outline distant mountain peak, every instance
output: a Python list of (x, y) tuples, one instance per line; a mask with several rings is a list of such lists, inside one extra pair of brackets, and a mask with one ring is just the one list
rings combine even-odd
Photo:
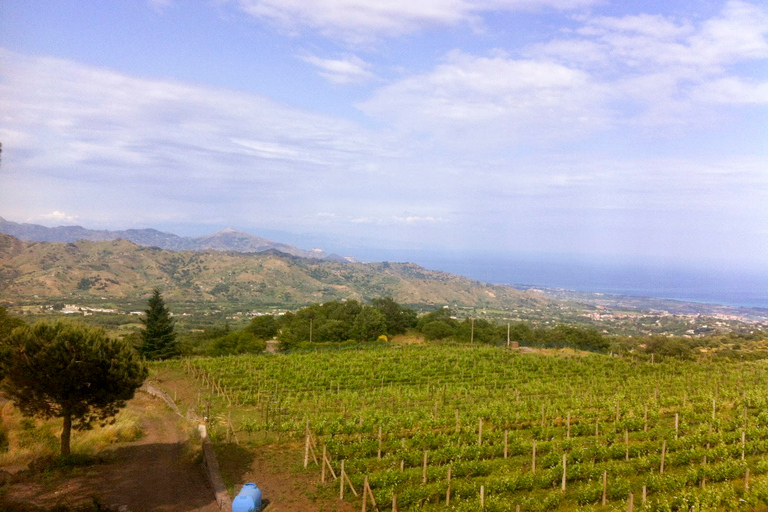
[(17, 223), (0, 218), (0, 233), (12, 236), (24, 241), (71, 243), (79, 240), (98, 241), (108, 241), (123, 239), (141, 246), (156, 247), (173, 251), (202, 251), (206, 250), (229, 251), (248, 253), (262, 252), (272, 249), (282, 253), (304, 258), (321, 259), (326, 258), (326, 253), (320, 249), (304, 250), (288, 244), (277, 242), (239, 231), (232, 228), (225, 228), (213, 234), (191, 237), (183, 237), (149, 228), (145, 229), (132, 229), (117, 231), (87, 229), (79, 226), (62, 226), (50, 228), (41, 225)]

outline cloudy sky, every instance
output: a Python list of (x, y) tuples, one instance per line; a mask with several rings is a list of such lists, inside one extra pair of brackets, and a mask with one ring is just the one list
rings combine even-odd
[(153, 227), (183, 234), (202, 234), (229, 227), (349, 253), (359, 250), (417, 250), (493, 254), (566, 255), (691, 263), (714, 261), (739, 267), (768, 264), (768, 4), (761, 0), (630, 0), (157, 0), (124, 2), (3, 0), (0, 6), (0, 216), (13, 221), (113, 229)]

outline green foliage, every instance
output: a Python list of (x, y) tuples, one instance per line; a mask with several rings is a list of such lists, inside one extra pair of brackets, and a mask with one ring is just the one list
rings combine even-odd
[(355, 318), (350, 331), (352, 338), (358, 341), (375, 341), (381, 335), (386, 333), (386, 320), (385, 316), (380, 310), (370, 306), (364, 306)]
[(18, 318), (11, 316), (9, 316), (7, 310), (0, 305), (0, 342), (2, 342), (16, 327), (20, 327), (26, 325), (24, 321)]
[(409, 308), (401, 306), (390, 297), (385, 297), (381, 298), (375, 298), (371, 300), (371, 305), (382, 313), (385, 319), (385, 330), (388, 335), (393, 336), (406, 333), (407, 329), (415, 327), (417, 323), (417, 315), (415, 311)]
[(16, 329), (6, 338), (4, 356), (0, 362), (4, 376), (1, 387), (25, 416), (63, 417), (63, 431), (61, 437), (61, 454), (69, 454), (70, 429), (82, 430), (89, 429), (95, 421), (103, 422), (114, 416), (146, 378), (148, 371), (134, 350), (125, 342), (109, 338), (102, 329), (66, 322), (42, 323)]
[(278, 322), (281, 326), (278, 338), (284, 348), (308, 341), (319, 342), (342, 342), (350, 340), (361, 341), (375, 341), (380, 335), (404, 332), (407, 327), (415, 324), (415, 312), (396, 303), (390, 298), (372, 300), (372, 305), (363, 305), (355, 300), (326, 302), (322, 304), (313, 304), (294, 313), (284, 315)]
[(431, 341), (445, 339), (451, 337), (455, 334), (455, 328), (445, 320), (434, 320), (425, 324), (421, 329), (422, 334), (424, 334), (426, 340)]
[(679, 337), (673, 337), (653, 336), (644, 340), (645, 352), (665, 356), (687, 359), (692, 357), (693, 353), (691, 345)]
[(148, 301), (148, 306), (145, 311), (146, 317), (142, 319), (145, 327), (141, 333), (142, 341), (139, 352), (148, 360), (160, 360), (178, 356), (180, 352), (174, 330), (174, 323), (169, 311), (158, 289), (154, 289), (152, 295)]
[(267, 340), (272, 339), (277, 335), (279, 328), (278, 322), (273, 315), (260, 315), (262, 316), (257, 316), (252, 319), (247, 328), (248, 331), (261, 340)]
[(263, 352), (266, 348), (266, 343), (262, 340), (258, 339), (255, 335), (248, 331), (235, 331), (214, 339), (208, 346), (206, 351), (206, 355), (214, 356), (235, 355), (249, 353), (253, 354)]

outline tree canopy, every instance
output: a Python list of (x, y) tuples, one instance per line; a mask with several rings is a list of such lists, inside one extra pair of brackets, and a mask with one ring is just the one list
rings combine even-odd
[(147, 369), (134, 350), (126, 342), (109, 338), (103, 329), (62, 321), (53, 323), (42, 322), (30, 327), (25, 326), (14, 330), (5, 340), (0, 365), (4, 377), (0, 386), (25, 416), (58, 417), (64, 419), (61, 437), (61, 454), (67, 456), (70, 452), (71, 429), (81, 430), (90, 429), (95, 421), (104, 422), (116, 414), (134, 394), (147, 376)]
[(152, 295), (148, 301), (148, 306), (145, 311), (146, 317), (141, 320), (145, 326), (141, 333), (141, 344), (139, 348), (140, 353), (147, 359), (154, 360), (166, 359), (178, 356), (180, 351), (176, 338), (173, 319), (158, 289), (154, 289)]

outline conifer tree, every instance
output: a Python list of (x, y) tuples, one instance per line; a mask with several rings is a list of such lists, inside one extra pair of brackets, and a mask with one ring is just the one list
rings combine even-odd
[(158, 289), (154, 289), (153, 294), (148, 301), (148, 306), (145, 312), (146, 316), (142, 321), (146, 327), (141, 333), (142, 342), (139, 348), (140, 353), (147, 359), (153, 360), (168, 359), (179, 355), (179, 350), (175, 332), (173, 319)]
[(61, 455), (69, 455), (71, 430), (87, 430), (96, 421), (105, 422), (117, 413), (134, 394), (135, 390), (140, 387), (147, 375), (146, 367), (134, 350), (126, 342), (109, 338), (103, 329), (60, 321), (53, 323), (40, 322), (31, 327), (23, 326), (14, 330), (4, 341), (0, 367), (3, 378), (1, 388), (25, 416), (58, 417), (63, 419), (61, 438)]

